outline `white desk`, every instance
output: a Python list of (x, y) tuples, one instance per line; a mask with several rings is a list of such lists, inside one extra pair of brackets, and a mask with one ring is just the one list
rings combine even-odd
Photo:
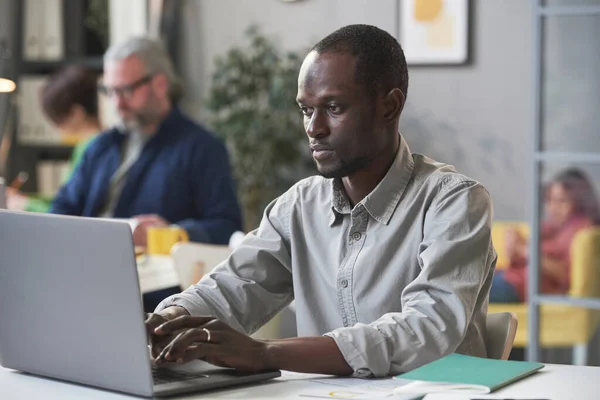
[[(600, 367), (565, 366), (548, 364), (543, 370), (534, 375), (489, 395), (449, 395), (439, 394), (426, 396), (426, 400), (449, 400), (468, 399), (472, 397), (481, 398), (543, 399), (560, 400), (595, 400), (600, 398)], [(105, 391), (32, 376), (0, 368), (0, 399), (29, 399), (40, 398), (51, 400), (85, 399), (90, 400), (129, 400), (137, 398)], [(268, 383), (213, 392), (208, 394), (198, 394), (185, 397), (187, 399), (311, 399), (299, 396), (312, 388), (316, 385), (308, 380), (319, 376), (285, 373), (282, 377)], [(340, 389), (339, 386), (331, 386), (331, 390)], [(326, 394), (328, 385), (322, 385)]]

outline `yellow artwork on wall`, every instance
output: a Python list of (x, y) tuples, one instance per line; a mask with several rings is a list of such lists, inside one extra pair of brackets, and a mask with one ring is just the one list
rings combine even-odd
[(468, 57), (468, 0), (400, 0), (400, 41), (403, 47), (408, 64), (465, 63)]
[(442, 9), (442, 0), (415, 0), (414, 9), (414, 16), (415, 20), (422, 22), (430, 22), (434, 20), (439, 14)]

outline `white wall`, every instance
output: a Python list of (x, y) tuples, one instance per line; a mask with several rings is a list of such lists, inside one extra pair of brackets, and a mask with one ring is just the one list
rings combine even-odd
[(521, 0), (505, 0), (501, 1), (472, 1), (472, 60), (469, 66), (433, 67), (411, 68), (407, 109), (401, 120), (401, 130), (414, 151), (424, 153), (441, 161), (452, 163), (462, 172), (482, 182), (492, 194), (497, 218), (516, 219), (526, 218), (530, 201), (526, 184), (529, 178), (531, 163), (528, 158), (533, 149), (531, 117), (532, 113), (532, 30), (531, 23), (533, 16), (530, 2)]
[(261, 28), (262, 32), (278, 39), (283, 50), (298, 50), (308, 48), (320, 40), (323, 36), (344, 25), (354, 23), (374, 24), (393, 33), (396, 25), (396, 0), (304, 0), (288, 3), (277, 0), (184, 0), (182, 6), (181, 47), (178, 51), (182, 58), (179, 63), (187, 88), (186, 108), (193, 116), (200, 116), (200, 106), (207, 93), (213, 69), (215, 57), (226, 53), (231, 46), (243, 43), (244, 33), (249, 25), (256, 24)]
[[(525, 159), (531, 148), (531, 22), (532, 18), (530, 2), (523, 0), (472, 1), (473, 44), (471, 64), (461, 66), (411, 67), (407, 107), (401, 119), (401, 129), (413, 151), (425, 153), (441, 161), (452, 163), (462, 172), (479, 180), (489, 189), (495, 201), (496, 218), (525, 218), (529, 203), (526, 185), (527, 174), (531, 163)], [(179, 65), (189, 94), (183, 107), (193, 117), (201, 119), (202, 98), (207, 94), (215, 56), (226, 53), (229, 47), (242, 41), (244, 30), (252, 23), (258, 23), (264, 32), (277, 38), (284, 49), (306, 49), (335, 29), (350, 23), (374, 24), (394, 35), (397, 31), (397, 0), (302, 0), (291, 4), (275, 0), (188, 0), (184, 2)]]

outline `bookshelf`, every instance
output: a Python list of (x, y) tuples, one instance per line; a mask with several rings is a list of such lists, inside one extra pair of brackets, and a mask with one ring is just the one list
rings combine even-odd
[[(0, 0), (0, 5), (5, 1), (11, 1), (17, 8), (16, 29), (17, 33), (16, 38), (12, 43), (17, 74), (14, 78), (18, 81), (22, 78), (46, 76), (64, 65), (73, 64), (83, 65), (101, 74), (103, 67), (102, 57), (108, 45), (123, 41), (134, 35), (149, 35), (163, 40), (170, 54), (175, 55), (181, 5), (182, 0)], [(47, 143), (28, 143), (18, 139), (19, 130), (22, 125), (24, 106), (22, 85), (18, 85), (10, 120), (12, 130), (7, 133), (11, 140), (11, 145), (4, 176), (9, 183), (22, 171), (28, 173), (29, 179), (21, 189), (27, 193), (35, 193), (39, 190), (38, 179), (35, 169), (39, 161), (67, 161), (74, 147), (63, 142)], [(43, 5), (45, 13), (33, 12), (34, 17), (41, 18), (43, 26), (55, 26), (61, 39), (55, 43), (60, 43), (61, 51), (50, 51), (51, 57), (27, 57), (25, 44), (27, 44), (27, 19), (32, 17), (27, 7), (30, 3), (36, 5)], [(105, 127), (113, 124), (117, 118), (115, 110), (99, 101), (101, 121)], [(47, 23), (49, 18), (55, 18), (59, 24)]]
[(20, 69), (20, 73), (24, 75), (47, 74), (52, 72), (60, 67), (71, 64), (77, 64), (93, 70), (101, 72), (103, 67), (102, 55), (97, 56), (83, 57), (73, 57), (58, 61), (26, 61), (21, 63)]
[(108, 45), (109, 27), (109, 0), (22, 0), (17, 2), (17, 36), (14, 46), (14, 55), (16, 60), (17, 88), (15, 93), (12, 131), (8, 133), (12, 140), (6, 170), (6, 179), (9, 183), (21, 172), (26, 172), (29, 178), (20, 189), (27, 193), (38, 193), (45, 182), (40, 181), (38, 168), (40, 164), (48, 161), (63, 164), (69, 160), (74, 146), (72, 138), (64, 139), (58, 132), (44, 117), (37, 96), (37, 91), (47, 76), (63, 66), (73, 64), (83, 65), (101, 75), (102, 71), (102, 56)]

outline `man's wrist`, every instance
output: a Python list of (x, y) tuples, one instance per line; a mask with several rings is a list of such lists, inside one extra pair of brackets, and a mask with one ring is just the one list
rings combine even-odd
[(265, 369), (270, 370), (277, 370), (282, 369), (281, 356), (281, 346), (278, 340), (274, 339), (270, 340), (263, 340), (264, 346), (264, 361), (266, 365)]
[[(306, 373), (328, 374), (337, 375), (350, 375), (353, 371), (344, 358), (337, 344), (333, 338), (326, 336), (318, 337), (303, 337), (284, 339), (269, 340), (263, 341), (265, 349), (263, 360), (265, 366), (269, 366), (269, 369), (284, 370)], [(318, 363), (314, 363), (316, 359), (322, 360)]]

